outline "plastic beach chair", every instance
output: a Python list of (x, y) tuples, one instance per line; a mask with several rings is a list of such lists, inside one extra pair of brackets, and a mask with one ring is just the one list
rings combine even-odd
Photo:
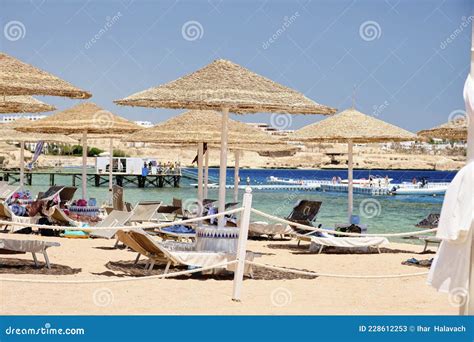
[(0, 254), (20, 254), (31, 253), (36, 267), (38, 267), (38, 261), (35, 253), (41, 253), (44, 257), (46, 266), (49, 270), (51, 267), (50, 262), (47, 253), (47, 248), (55, 246), (60, 246), (59, 242), (52, 242), (33, 240), (22, 240), (4, 239), (0, 239)]
[[(127, 225), (133, 213), (134, 212), (118, 211), (114, 210), (102, 221), (93, 228), (110, 227), (118, 227)], [(90, 236), (95, 237), (110, 239), (114, 237), (118, 229), (94, 229), (90, 232)]]

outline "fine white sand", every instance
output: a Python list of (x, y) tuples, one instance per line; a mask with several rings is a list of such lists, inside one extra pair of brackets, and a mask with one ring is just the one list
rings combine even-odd
[[(305, 315), (321, 315), (344, 314), (355, 315), (372, 314), (390, 315), (397, 314), (422, 315), (457, 314), (457, 308), (449, 304), (448, 296), (437, 292), (426, 284), (426, 276), (391, 279), (343, 279), (320, 277), (312, 279), (278, 280), (259, 280), (249, 279), (244, 281), (242, 302), (231, 301), (232, 280), (172, 279), (138, 280), (130, 282), (120, 282), (124, 274), (106, 267), (107, 262), (124, 260), (132, 261), (136, 254), (124, 249), (111, 249), (116, 241), (99, 239), (77, 240), (58, 238), (1, 234), (1, 238), (32, 238), (61, 242), (61, 247), (50, 248), (48, 252), (52, 263), (81, 269), (79, 273), (67, 275), (1, 273), (0, 278), (56, 280), (117, 279), (114, 283), (84, 284), (25, 283), (0, 281), (0, 314), (46, 314), (50, 315), (75, 314), (105, 315), (110, 314), (211, 314), (230, 315), (236, 314)], [(333, 274), (376, 275), (397, 274), (423, 272), (428, 269), (401, 265), (402, 261), (412, 257), (423, 259), (432, 258), (434, 254), (418, 254), (423, 247), (406, 244), (391, 244), (383, 249), (383, 254), (309, 254), (304, 246), (298, 249), (294, 241), (249, 241), (248, 249), (263, 255), (255, 261), (276, 265)], [(1, 255), (0, 264), (9, 258), (31, 261), (31, 255)]]

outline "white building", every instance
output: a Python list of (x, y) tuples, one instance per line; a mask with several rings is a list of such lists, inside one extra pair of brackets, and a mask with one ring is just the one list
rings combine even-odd
[(148, 121), (134, 121), (134, 123), (142, 127), (147, 128), (153, 127), (153, 126), (152, 122)]
[(39, 114), (35, 114), (21, 115), (17, 114), (19, 115), (4, 115), (0, 116), (0, 124), (6, 123), (10, 123), (15, 121), (19, 119), (25, 119), (33, 121), (36, 121), (42, 119), (46, 117), (46, 115)]

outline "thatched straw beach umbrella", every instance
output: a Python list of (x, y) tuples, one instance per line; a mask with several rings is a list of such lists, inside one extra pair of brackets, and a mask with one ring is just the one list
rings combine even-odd
[(90, 98), (92, 95), (86, 91), (82, 90), (63, 80), (51, 74), (17, 59), (4, 53), (0, 53), (0, 96), (11, 95), (42, 95), (59, 96), (72, 98), (85, 99)]
[[(302, 94), (294, 90), (276, 83), (234, 63), (226, 60), (217, 60), (193, 73), (166, 84), (137, 93), (115, 102), (122, 105), (162, 108), (209, 110), (222, 111), (221, 146), (219, 184), (219, 212), (223, 212), (225, 208), (225, 198), (227, 147), (228, 117), (229, 112), (241, 114), (262, 112), (300, 114), (332, 114), (336, 110), (332, 108), (318, 104), (307, 98)], [(219, 227), (224, 226), (224, 218), (219, 216)]]
[(30, 96), (0, 96), (0, 114), (21, 113), (33, 113), (53, 111), (57, 109), (53, 106), (45, 103), (34, 98)]
[(77, 143), (77, 141), (64, 135), (57, 134), (27, 133), (17, 131), (15, 128), (24, 127), (32, 123), (31, 121), (26, 119), (18, 119), (10, 123), (0, 125), (0, 141), (7, 142), (20, 142), (20, 166), (19, 164), (20, 172), (20, 186), (23, 187), (24, 183), (24, 159), (25, 143), (32, 142), (47, 142), (61, 144), (72, 144)]
[[(210, 110), (191, 110), (171, 118), (150, 128), (141, 130), (123, 138), (124, 141), (135, 142), (150, 142), (164, 144), (198, 145), (198, 201), (201, 205), (203, 198), (207, 197), (208, 173), (208, 164), (209, 152), (204, 153), (206, 159), (203, 173), (204, 144), (210, 144), (214, 146), (219, 146), (221, 141), (222, 115), (218, 112)], [(284, 149), (286, 147), (291, 148), (287, 144), (245, 123), (229, 119), (228, 124), (228, 143), (235, 154), (234, 187), (234, 200), (237, 201), (238, 191), (238, 178), (240, 154), (241, 149), (258, 151), (263, 150), (270, 150), (274, 148)]]
[[(141, 129), (141, 127), (130, 121), (116, 115), (100, 107), (93, 103), (86, 102), (34, 122), (28, 126), (17, 128), (19, 130), (25, 132), (57, 133), (70, 134), (82, 132), (82, 147), (83, 151), (82, 158), (82, 195), (85, 200), (87, 197), (87, 134), (99, 134), (110, 138), (112, 147), (112, 138), (121, 136)], [(112, 163), (109, 164), (109, 185), (112, 175)], [(111, 152), (110, 159), (112, 161), (113, 156)]]
[(368, 143), (417, 140), (417, 135), (398, 127), (360, 112), (351, 108), (321, 121), (304, 127), (287, 136), (289, 140), (308, 142), (314, 142), (329, 141), (348, 144), (348, 208), (349, 220), (351, 216), (353, 208), (353, 143)]
[(467, 140), (468, 124), (467, 117), (454, 118), (455, 119), (436, 127), (429, 129), (423, 130), (418, 132), (418, 136), (419, 135), (423, 137), (444, 139), (459, 140)]

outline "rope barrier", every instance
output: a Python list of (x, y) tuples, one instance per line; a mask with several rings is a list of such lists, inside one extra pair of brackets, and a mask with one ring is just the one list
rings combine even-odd
[(412, 232), (398, 233), (364, 234), (334, 231), (323, 229), (301, 224), (283, 219), (252, 208), (251, 211), (256, 214), (275, 221), (293, 226), (305, 230), (315, 232), (322, 232), (330, 234), (346, 236), (361, 237), (402, 237), (407, 236), (422, 235), (427, 233), (436, 232), (437, 228), (418, 231)]
[(68, 284), (87, 284), (102, 283), (123, 282), (138, 281), (154, 279), (160, 279), (173, 277), (195, 273), (222, 267), (233, 264), (237, 263), (237, 260), (233, 260), (225, 263), (219, 263), (214, 265), (183, 271), (151, 276), (129, 278), (117, 279), (109, 279), (73, 280), (56, 280), (34, 279), (8, 278), (1, 277), (0, 281), (10, 282), (31, 283), (45, 283)]
[(241, 207), (234, 209), (221, 213), (219, 213), (206, 216), (183, 220), (167, 222), (159, 223), (149, 223), (130, 226), (121, 226), (99, 227), (89, 226), (91, 227), (64, 226), (58, 226), (29, 223), (0, 220), (0, 225), (19, 226), (25, 227), (40, 228), (63, 230), (108, 230), (112, 229), (117, 230), (143, 229), (162, 228), (179, 224), (186, 224), (219, 217), (220, 216), (228, 215), (240, 212), (244, 209)]
[(360, 279), (373, 279), (396, 278), (403, 278), (408, 277), (423, 276), (428, 274), (430, 272), (413, 273), (394, 275), (345, 275), (335, 274), (321, 273), (291, 269), (271, 265), (249, 261), (245, 261), (246, 264), (262, 267), (270, 269), (277, 271), (281, 271), (286, 272), (303, 275), (321, 277), (339, 278)]

